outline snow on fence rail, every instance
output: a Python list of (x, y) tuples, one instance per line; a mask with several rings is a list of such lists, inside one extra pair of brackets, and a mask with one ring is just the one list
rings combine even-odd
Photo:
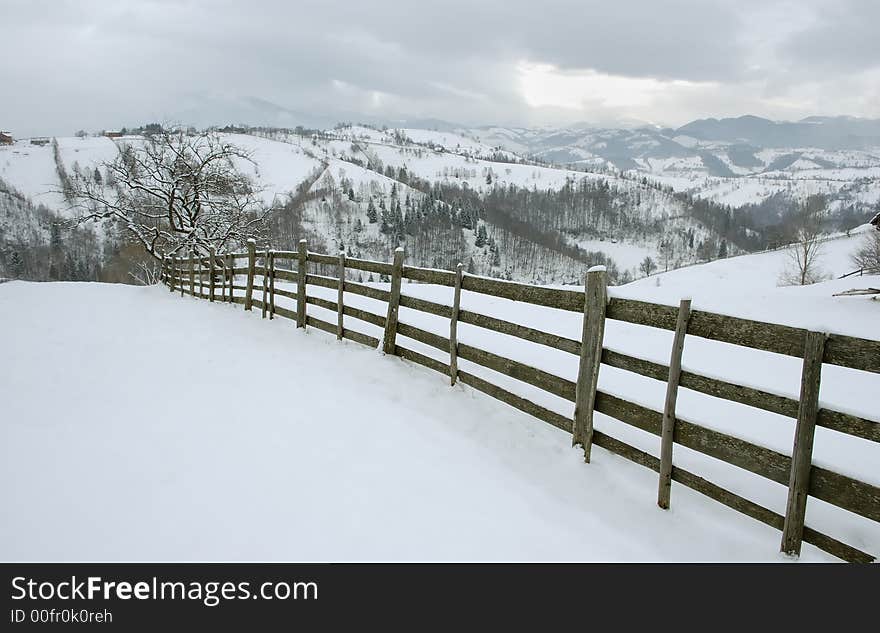
[[(880, 443), (880, 423), (821, 406), (818, 399), (822, 363), (880, 374), (880, 342), (692, 310), (688, 299), (675, 307), (607, 296), (605, 272), (601, 267), (588, 271), (585, 292), (548, 288), (463, 274), (460, 265), (455, 272), (403, 265), (403, 249), (397, 249), (392, 264), (310, 252), (304, 239), (296, 251), (258, 251), (251, 241), (247, 252), (184, 258), (165, 258), (162, 280), (174, 291), (203, 298), (244, 304), (245, 310), (260, 309), (263, 317), (281, 317), (375, 348), (381, 344), (384, 351), (447, 375), (453, 385), (457, 380), (573, 435), (573, 443), (582, 446), (588, 462), (593, 443), (659, 473), (658, 505), (669, 508), (670, 481), (678, 482), (740, 512), (782, 531), (781, 551), (797, 555), (804, 540), (848, 562), (871, 562), (874, 556), (804, 525), (808, 495), (880, 523), (880, 488), (811, 463), (813, 438), (816, 425), (868, 441)], [(680, 369), (681, 353), (687, 335), (803, 358), (800, 398), (796, 399)], [(795, 437), (791, 456), (676, 417), (676, 393), (681, 387), (796, 419)], [(686, 447), (788, 487), (788, 500), (784, 516), (673, 464), (672, 444)], [(459, 307), (462, 290), (584, 314), (583, 339), (576, 340)], [(456, 340), (458, 323), (464, 323), (579, 356), (579, 369), (576, 382)], [(609, 319), (676, 332), (669, 366), (602, 347), (605, 320)], [(597, 389), (597, 377), (602, 364), (666, 383), (666, 401), (662, 413)], [(574, 419), (539, 405), (485, 379), (458, 368), (460, 358), (575, 403)], [(594, 410), (661, 438), (660, 458), (592, 428)], [(451, 306), (401, 294), (401, 279), (454, 287), (454, 300)], [(400, 306), (449, 320), (449, 338), (397, 320)], [(390, 276), (390, 291), (345, 279), (346, 268)], [(387, 303), (384, 316), (343, 303), (346, 292)], [(447, 363), (396, 343), (398, 334), (450, 355)], [(345, 327), (346, 316), (383, 328), (382, 339)], [(335, 324), (306, 313), (308, 304), (337, 313)], [(336, 301), (308, 294), (309, 284), (337, 291)], [(336, 277), (309, 272), (309, 263), (336, 268)], [(296, 301), (296, 311), (276, 305), (276, 296)], [(275, 287), (276, 278), (296, 283), (296, 292)], [(235, 285), (239, 275), (247, 275), (246, 285)], [(290, 268), (277, 267), (278, 260), (289, 262)], [(247, 260), (247, 266), (236, 266), (236, 260)]]

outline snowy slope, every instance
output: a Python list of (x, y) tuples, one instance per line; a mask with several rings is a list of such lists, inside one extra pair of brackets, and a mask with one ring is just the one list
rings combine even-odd
[[(13, 362), (3, 364), (0, 397), (4, 401), (1, 503), (17, 510), (0, 524), (3, 560), (121, 560), (777, 560), (778, 532), (686, 489), (674, 486), (672, 512), (655, 507), (656, 474), (597, 448), (589, 466), (564, 434), (461, 385), (453, 388), (433, 372), (315, 331), (298, 331), (286, 320), (265, 321), (236, 307), (182, 298), (163, 289), (91, 284), (30, 284), (14, 282), (0, 286), (0, 342)], [(806, 544), (801, 560), (831, 560), (825, 554)], [(169, 361), (169, 349), (187, 350), (183, 362)], [(45, 384), (53, 384), (53, 398), (45, 399)], [(877, 549), (877, 534), (865, 545)]]
[[(832, 330), (864, 337), (873, 337), (870, 319), (866, 321), (847, 318), (846, 311), (842, 310), (833, 321), (828, 321), (813, 309), (803, 310), (799, 302), (812, 303), (823, 298), (830, 304), (866, 311), (866, 317), (877, 302), (866, 302), (851, 298), (831, 298), (830, 294), (855, 287), (867, 287), (871, 282), (857, 276), (844, 279), (837, 278), (856, 269), (850, 257), (873, 229), (869, 224), (853, 230), (849, 236), (830, 237), (822, 242), (817, 262), (825, 277), (835, 280), (800, 288), (780, 287), (780, 276), (792, 263), (790, 251), (784, 248), (778, 250), (739, 256), (661, 273), (631, 283), (618, 289), (623, 295), (643, 298), (664, 303), (676, 304), (681, 297), (688, 296), (699, 297), (702, 303), (715, 311), (728, 312), (733, 305), (740, 315), (773, 313), (794, 317), (805, 327), (828, 327)], [(775, 310), (768, 310), (767, 301), (773, 302)]]

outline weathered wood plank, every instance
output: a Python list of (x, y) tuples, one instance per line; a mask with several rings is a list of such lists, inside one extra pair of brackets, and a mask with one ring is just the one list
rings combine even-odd
[(829, 409), (824, 408), (819, 410), (817, 418), (817, 425), (826, 428), (876, 442), (880, 442), (880, 422), (867, 419)]
[(275, 300), (275, 256), (274, 251), (269, 251), (269, 295), (270, 299), (269, 314), (269, 318), (273, 320), (276, 311)]
[[(682, 370), (678, 386), (716, 397), (724, 399), (792, 418), (797, 418), (798, 403), (796, 399), (775, 394)], [(818, 411), (817, 425), (832, 430), (876, 442), (880, 442), (880, 422), (824, 408)], [(607, 348), (603, 350), (602, 364), (633, 372), (657, 380), (664, 380), (668, 373), (668, 366), (627, 355)]]
[[(344, 284), (344, 291), (385, 302), (389, 301), (390, 297), (390, 292), (386, 290), (346, 280)], [(351, 257), (347, 261), (347, 265), (351, 262)]]
[(320, 264), (336, 266), (338, 262), (337, 257), (331, 255), (312, 252), (307, 252), (307, 260), (316, 263)]
[(372, 348), (377, 348), (380, 342), (378, 338), (350, 329), (343, 329), (343, 337), (347, 339), (351, 340)]
[(459, 342), (458, 351), (459, 358), (473, 362), (546, 391), (553, 394), (574, 402), (575, 398), (575, 382), (560, 377), (545, 371), (531, 367), (522, 363)]
[(274, 292), (279, 296), (295, 300), (299, 299), (297, 293), (293, 291), (280, 288), (276, 288)]
[(336, 278), (332, 277), (314, 274), (306, 274), (306, 283), (313, 285), (333, 289), (337, 289), (338, 281)]
[(798, 357), (802, 357), (806, 333), (803, 329), (699, 311), (693, 311), (688, 334), (710, 339), (766, 351)]
[(449, 353), (450, 355), (450, 382), (453, 387), (456, 383), (458, 371), (457, 352), (457, 325), (460, 312), (461, 285), (463, 270), (463, 265), (458, 263), (456, 269), (454, 284), (453, 305), (451, 310), (450, 319)]
[(347, 266), (354, 269), (386, 275), (393, 275), (393, 265), (388, 263), (354, 258), (348, 258), (347, 262)]
[(680, 302), (679, 313), (670, 358), (667, 386), (662, 422), (661, 433), (660, 462), (658, 493), (658, 505), (664, 509), (669, 509), (671, 490), (671, 480), (673, 453), (673, 439), (676, 414), (676, 406), (679, 381), (681, 370), (681, 360), (689, 322), (691, 300), (685, 299)]
[(404, 248), (398, 247), (394, 253), (394, 258), (391, 281), (390, 296), (388, 305), (383, 343), (383, 351), (387, 354), (393, 354), (395, 348), (400, 296), (404, 252)]
[(584, 298), (582, 342), (577, 382), (574, 415), (572, 426), (572, 446), (579, 444), (583, 447), (585, 462), (590, 463), (593, 429), (593, 415), (603, 343), (607, 297), (607, 288), (606, 271), (604, 267), (595, 267), (587, 272)]
[(809, 483), (809, 494), (812, 496), (880, 523), (880, 491), (878, 487), (815, 465), (811, 468)]
[(579, 292), (550, 288), (500, 280), (472, 275), (467, 275), (462, 283), (462, 289), (516, 301), (525, 302), (569, 311), (580, 312), (583, 308), (583, 294)]
[(269, 277), (269, 265), (270, 251), (266, 250), (264, 254), (263, 259), (262, 282), (262, 298), (261, 317), (266, 319), (268, 308), (268, 299)]
[(800, 555), (812, 460), (812, 453), (818, 407), (822, 365), (826, 337), (823, 333), (809, 332), (806, 337), (797, 423), (794, 440), (788, 494), (781, 546), (781, 551), (790, 555)]
[[(782, 454), (717, 431), (707, 429), (677, 418), (675, 426), (674, 441), (679, 444), (729, 463), (787, 486), (790, 462), (790, 458)], [(635, 427), (659, 436), (662, 428), (662, 413), (598, 390), (596, 398), (596, 410)]]
[(425, 268), (410, 266), (404, 266), (402, 272), (402, 277), (415, 281), (452, 287), (455, 283), (455, 273), (451, 271)]
[(836, 334), (830, 334), (826, 343), (824, 362), (869, 372), (880, 373), (880, 341), (863, 339)]
[(190, 287), (190, 294), (195, 296), (195, 265), (194, 260), (191, 252), (188, 262), (189, 283)]
[(344, 293), (345, 271), (345, 252), (341, 251), (338, 256), (338, 260), (337, 264), (338, 268), (337, 318), (337, 339), (340, 340), (343, 338), (344, 328)]
[[(741, 439), (676, 418), (674, 439), (676, 443), (749, 471), (786, 486), (790, 483), (791, 457), (766, 448), (761, 447)], [(852, 478), (814, 465), (810, 475), (809, 495), (880, 523), (880, 488)], [(662, 414), (653, 410), (606, 393), (598, 391), (595, 410), (658, 436), (662, 423)]]
[(209, 302), (215, 302), (215, 277), (216, 255), (215, 247), (211, 246), (210, 248), (209, 265), (209, 274), (210, 278), (209, 285)]
[(407, 337), (425, 344), (445, 352), (449, 351), (450, 340), (444, 337), (414, 326), (402, 322), (398, 322), (397, 331), (398, 335)]
[(347, 305), (344, 305), (344, 314), (372, 324), (384, 329), (385, 325), (385, 316), (376, 314)]
[(635, 300), (612, 297), (607, 306), (606, 316), (611, 319), (668, 330), (674, 330), (677, 319), (677, 309), (673, 307)]
[(306, 306), (307, 290), (306, 286), (307, 266), (307, 240), (301, 239), (298, 244), (298, 265), (297, 288), (297, 328), (304, 328), (306, 325)]
[(255, 274), (256, 258), (256, 243), (254, 239), (249, 239), (247, 242), (248, 256), (248, 262), (247, 279), (245, 295), (245, 310), (251, 311), (253, 302), (253, 287)]
[[(782, 529), (784, 517), (754, 502), (727, 490), (705, 479), (678, 467), (673, 467), (672, 476), (673, 480), (739, 512), (777, 529)], [(869, 563), (875, 560), (873, 556), (806, 526), (803, 540), (847, 562)], [(647, 467), (659, 472), (660, 461), (655, 457), (597, 430), (594, 434), (594, 443), (629, 460)]]
[(581, 345), (579, 341), (539, 330), (482, 314), (460, 309), (458, 318), (460, 322), (480, 327), (522, 339), (576, 355), (580, 355)]
[(233, 295), (234, 273), (234, 259), (231, 254), (227, 254), (224, 272), (224, 298), (226, 302), (231, 302), (231, 298)]
[(451, 318), (452, 311), (451, 307), (443, 304), (402, 294), (400, 297), (399, 306), (439, 316), (445, 318)]
[(292, 320), (296, 320), (296, 311), (278, 306), (275, 309), (275, 314), (280, 317), (286, 318)]
[(298, 272), (291, 270), (276, 267), (275, 272), (276, 277), (283, 280), (287, 281), (296, 282), (298, 281)]
[(492, 383), (472, 374), (459, 370), (458, 377), (461, 382), (541, 420), (567, 433), (571, 434), (571, 423), (569, 418), (533, 403), (529, 400), (516, 395)]
[(308, 326), (311, 326), (326, 332), (333, 334), (335, 334), (335, 325), (312, 316), (306, 316), (306, 322)]
[(306, 303), (314, 305), (335, 312), (337, 308), (336, 303), (332, 301), (318, 297), (309, 295), (311, 296), (307, 296)]
[(394, 354), (405, 360), (412, 361), (443, 374), (448, 374), (448, 366), (439, 361), (399, 345), (395, 345)]

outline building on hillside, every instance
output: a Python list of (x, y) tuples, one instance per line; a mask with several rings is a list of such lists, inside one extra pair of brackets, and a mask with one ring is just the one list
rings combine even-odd
[(50, 143), (50, 139), (45, 137), (34, 138), (30, 139), (31, 145), (42, 146), (48, 145)]
[(122, 132), (118, 130), (106, 130), (103, 132), (103, 136), (110, 138), (119, 138), (123, 136)]
[(14, 143), (14, 139), (10, 133), (5, 131), (0, 131), (0, 145), (11, 145)]

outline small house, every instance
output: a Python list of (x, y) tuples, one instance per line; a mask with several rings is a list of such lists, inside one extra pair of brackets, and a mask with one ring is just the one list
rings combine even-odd
[(44, 146), (50, 144), (50, 139), (43, 137), (35, 138), (30, 139), (30, 144), (37, 146)]
[(0, 145), (11, 145), (14, 143), (14, 139), (10, 133), (5, 131), (0, 131)]
[(108, 138), (119, 138), (123, 136), (122, 132), (118, 130), (105, 130), (102, 135)]

